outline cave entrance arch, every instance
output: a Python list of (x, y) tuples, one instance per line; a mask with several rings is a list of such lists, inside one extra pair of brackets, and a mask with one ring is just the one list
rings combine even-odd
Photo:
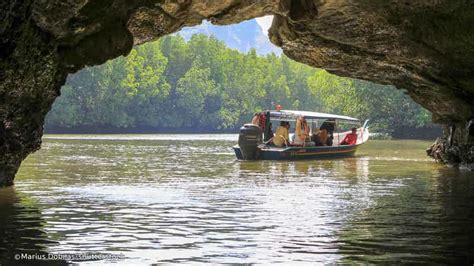
[(404, 88), (411, 97), (434, 114), (435, 121), (455, 128), (449, 145), (457, 148), (451, 150), (441, 142), (438, 152), (449, 154), (458, 160), (472, 165), (472, 159), (469, 155), (472, 149), (466, 125), (474, 114), (474, 38), (474, 6), (469, 1), (395, 1), (388, 3), (376, 0), (357, 1), (347, 0), (312, 1), (308, 0), (222, 1), (141, 1), (107, 0), (66, 1), (11, 1), (0, 5), (0, 11), (2, 15), (0, 52), (0, 185), (11, 185), (22, 160), (29, 154), (40, 148), (44, 119), (68, 73), (72, 73), (88, 65), (96, 65), (129, 52), (134, 44), (144, 43), (177, 31), (184, 26), (197, 25), (206, 19), (216, 24), (230, 24), (265, 15), (275, 15), (269, 34), (270, 41), (283, 49), (288, 57), (315, 67), (322, 68), (338, 75), (363, 79)]

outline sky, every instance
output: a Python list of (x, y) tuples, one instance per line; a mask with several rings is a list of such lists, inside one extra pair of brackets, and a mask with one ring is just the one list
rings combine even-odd
[(268, 29), (270, 28), (273, 18), (273, 16), (269, 15), (271, 16), (267, 16), (256, 18), (256, 20), (259, 25), (262, 29), (263, 33), (266, 35), (268, 35)]

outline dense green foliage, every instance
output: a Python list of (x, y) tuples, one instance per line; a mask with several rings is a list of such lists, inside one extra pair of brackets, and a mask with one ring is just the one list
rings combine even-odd
[(158, 41), (137, 47), (126, 57), (121, 57), (99, 66), (87, 68), (69, 77), (60, 97), (47, 117), (47, 127), (73, 128), (80, 127), (101, 128), (143, 128), (153, 130), (215, 131), (235, 128), (250, 120), (253, 112), (273, 108), (277, 102), (287, 109), (307, 110), (342, 114), (372, 120), (372, 130), (388, 132), (404, 127), (417, 127), (429, 125), (431, 118), (429, 112), (423, 109), (400, 91), (393, 88), (362, 81), (339, 77), (317, 69), (295, 62), (284, 56), (269, 55), (260, 57), (252, 50), (246, 54), (227, 48), (224, 43), (204, 35), (194, 35), (188, 43), (178, 35), (166, 37)]

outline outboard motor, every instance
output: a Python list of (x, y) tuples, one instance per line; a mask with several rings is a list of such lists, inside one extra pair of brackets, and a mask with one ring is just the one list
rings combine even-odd
[(238, 143), (244, 160), (253, 160), (257, 159), (257, 146), (262, 143), (262, 133), (261, 128), (253, 124), (245, 124), (240, 128), (239, 137)]

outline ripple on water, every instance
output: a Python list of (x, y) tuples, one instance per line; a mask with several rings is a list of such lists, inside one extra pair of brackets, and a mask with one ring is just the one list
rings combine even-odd
[[(177, 263), (201, 262), (208, 263), (349, 263), (439, 263), (468, 261), (473, 243), (474, 177), (469, 173), (446, 170), (424, 157), (423, 151), (412, 147), (424, 143), (370, 142), (354, 159), (289, 162), (240, 162), (235, 160), (231, 148), (237, 136), (192, 135), (101, 135), (97, 136), (47, 136), (42, 150), (27, 159), (18, 175), (15, 196), (21, 199), (22, 205), (10, 204), (1, 213), (10, 220), (2, 224), (20, 225), (13, 234), (28, 240), (28, 228), (40, 232), (33, 236), (45, 252), (88, 252), (121, 253), (127, 257), (119, 262), (126, 264)], [(29, 248), (25, 240), (0, 245), (2, 249)], [(392, 153), (393, 147), (404, 150), (404, 155)]]

